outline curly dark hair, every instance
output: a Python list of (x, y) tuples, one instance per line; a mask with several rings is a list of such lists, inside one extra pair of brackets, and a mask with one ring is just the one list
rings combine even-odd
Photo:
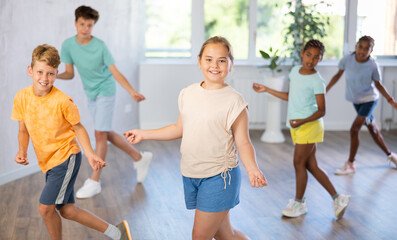
[(320, 41), (315, 39), (311, 39), (304, 45), (303, 50), (304, 51), (305, 51), (310, 48), (316, 48), (320, 50), (321, 55), (322, 57), (325, 51), (325, 49), (324, 44)]

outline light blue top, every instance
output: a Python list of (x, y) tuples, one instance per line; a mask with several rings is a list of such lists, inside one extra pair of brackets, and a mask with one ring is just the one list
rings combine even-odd
[(370, 57), (368, 61), (361, 63), (356, 61), (355, 55), (354, 53), (345, 56), (341, 59), (338, 65), (339, 70), (344, 70), (346, 77), (346, 86), (345, 99), (356, 104), (374, 101), (379, 98), (379, 93), (374, 84), (374, 81), (380, 81), (381, 77), (378, 65), (373, 58)]
[(61, 52), (61, 61), (67, 64), (74, 64), (77, 68), (82, 80), (83, 86), (87, 96), (90, 99), (95, 99), (98, 95), (107, 96), (114, 96), (116, 92), (116, 83), (108, 67), (114, 64), (115, 62), (105, 43), (101, 40), (95, 37), (86, 45), (80, 45), (76, 40), (76, 36), (67, 39), (63, 42)]
[[(303, 75), (299, 73), (300, 65), (292, 68), (289, 74), (289, 85), (288, 108), (287, 119), (286, 126), (290, 128), (289, 120), (294, 119), (303, 119), (308, 117), (318, 110), (316, 95), (321, 94), (325, 94), (325, 81), (318, 72), (310, 75)], [(317, 120), (323, 120), (321, 118)]]

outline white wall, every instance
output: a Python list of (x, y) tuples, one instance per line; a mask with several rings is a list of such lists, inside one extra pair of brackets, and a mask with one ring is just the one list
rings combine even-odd
[[(140, 64), (140, 84), (142, 91), (146, 92), (147, 101), (141, 105), (139, 115), (141, 127), (147, 129), (161, 127), (175, 122), (179, 112), (177, 102), (179, 91), (192, 83), (202, 81), (202, 75), (197, 64), (172, 64), (147, 62)], [(250, 65), (240, 65), (236, 64), (232, 72), (228, 77), (228, 83), (243, 95), (249, 104), (250, 114), (250, 129), (265, 129), (266, 125), (266, 105), (267, 100), (264, 94), (259, 94), (253, 91), (251, 87), (254, 81), (263, 82), (263, 75), (261, 70), (254, 66)], [(324, 118), (326, 130), (349, 130), (352, 123), (356, 115), (353, 105), (345, 100), (345, 80), (343, 76), (327, 95), (327, 112)], [(385, 129), (392, 128), (396, 128), (397, 118), (388, 103), (382, 96), (380, 102), (375, 110), (374, 114), (378, 124)], [(382, 64), (381, 69), (383, 73), (383, 84), (389, 90), (390, 94), (395, 93), (397, 77), (397, 68), (394, 61), (392, 64)], [(336, 61), (332, 63), (325, 63), (317, 67), (319, 71), (328, 84), (332, 77), (337, 71)], [(283, 101), (282, 106), (282, 126), (285, 126), (287, 103)], [(288, 69), (284, 68), (283, 73), (287, 75)], [(390, 119), (390, 124), (384, 123)], [(287, 84), (283, 87), (287, 91)]]
[[(88, 5), (99, 11), (100, 17), (93, 31), (93, 35), (105, 41), (116, 60), (116, 66), (127, 78), (134, 87), (138, 90), (138, 64), (143, 55), (144, 43), (144, 18), (145, 9), (143, 0), (120, 0), (116, 1), (96, 0), (81, 1), (33, 0), (28, 1), (18, 0), (0, 0), (0, 7), (0, 107), (2, 111), (0, 118), (0, 185), (39, 170), (34, 152), (30, 144), (28, 155), (30, 166), (20, 166), (13, 161), (18, 149), (17, 135), (18, 131), (18, 123), (10, 119), (14, 97), (17, 91), (31, 84), (31, 80), (27, 74), (27, 67), (30, 63), (32, 51), (37, 45), (45, 43), (55, 46), (59, 51), (63, 40), (75, 34), (74, 19), (74, 9), (81, 5)], [(119, 132), (138, 126), (138, 105), (118, 84), (114, 124), (114, 129)], [(91, 117), (88, 110), (84, 93), (79, 75), (77, 73), (73, 81), (56, 80), (55, 85), (74, 99), (79, 108), (83, 125), (85, 126), (92, 140), (94, 136)], [(64, 70), (64, 66), (60, 65), (60, 71)]]

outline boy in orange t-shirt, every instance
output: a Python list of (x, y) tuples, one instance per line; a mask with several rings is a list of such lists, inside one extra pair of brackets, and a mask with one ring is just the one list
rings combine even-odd
[(127, 221), (122, 221), (117, 227), (108, 223), (89, 212), (75, 206), (74, 191), (74, 185), (81, 162), (81, 151), (76, 139), (78, 139), (91, 166), (95, 170), (100, 169), (107, 164), (98, 156), (94, 152), (90, 144), (88, 135), (84, 127), (80, 122), (80, 117), (78, 109), (71, 98), (56, 88), (53, 84), (57, 76), (60, 59), (58, 52), (54, 47), (44, 44), (35, 48), (33, 52), (31, 66), (28, 66), (28, 74), (33, 80), (33, 85), (19, 91), (15, 97), (13, 109), (11, 118), (19, 121), (19, 131), (18, 135), (19, 147), (15, 160), (18, 164), (28, 165), (27, 150), (30, 137), (34, 148), (40, 168), (46, 175), (46, 182), (39, 201), (39, 211), (47, 227), (51, 239), (62, 239), (61, 219), (57, 211), (58, 210), (61, 216), (102, 232), (113, 239), (131, 239), (130, 229)]

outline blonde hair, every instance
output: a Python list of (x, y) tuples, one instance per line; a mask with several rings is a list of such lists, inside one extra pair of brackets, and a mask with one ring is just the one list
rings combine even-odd
[(47, 44), (43, 44), (36, 47), (33, 52), (32, 55), (31, 67), (33, 67), (35, 62), (37, 61), (41, 61), (46, 62), (46, 64), (54, 68), (58, 68), (58, 67), (60, 63), (60, 57), (57, 49), (54, 47)]
[(204, 42), (202, 46), (199, 54), (198, 57), (201, 58), (203, 53), (206, 46), (210, 44), (216, 44), (218, 43), (223, 45), (228, 51), (228, 55), (231, 61), (233, 61), (234, 60), (232, 47), (228, 40), (226, 38), (219, 36), (215, 36), (211, 38), (210, 38)]

